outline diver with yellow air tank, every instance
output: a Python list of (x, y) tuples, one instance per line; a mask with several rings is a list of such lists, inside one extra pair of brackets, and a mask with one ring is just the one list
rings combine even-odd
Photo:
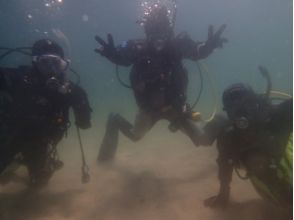
[[(218, 157), (217, 161), (219, 169), (218, 174), (220, 185), (219, 194), (204, 201), (205, 205), (211, 207), (219, 207), (223, 208), (228, 205), (230, 192), (230, 184), (234, 170), (241, 179), (249, 179), (258, 193), (265, 199), (290, 214), (293, 202), (292, 194), (293, 190), (293, 184), (292, 180), (293, 176), (292, 141), (292, 111), (292, 96), (278, 91), (271, 91), (271, 82), (269, 74), (265, 68), (260, 66), (259, 69), (262, 75), (267, 81), (267, 90), (265, 94), (256, 94), (250, 86), (242, 83), (233, 84), (224, 91), (222, 99), (225, 115), (218, 114), (209, 122), (204, 126), (204, 133), (200, 138), (201, 145), (211, 145), (215, 140), (218, 152)], [(270, 95), (275, 95), (279, 99), (287, 98), (276, 105)], [(244, 168), (247, 175), (240, 175), (239, 168)]]
[[(259, 67), (260, 72), (267, 82), (267, 90), (265, 94), (256, 94), (250, 86), (242, 83), (235, 84), (226, 89), (223, 94), (223, 104), (226, 115), (216, 114), (216, 106), (209, 120), (204, 120), (206, 124), (203, 130), (203, 135), (193, 122), (202, 120), (199, 113), (192, 110), (195, 105), (187, 105), (186, 100), (186, 90), (188, 82), (187, 73), (181, 63), (181, 59), (190, 59), (196, 61), (205, 58), (216, 48), (221, 47), (226, 41), (221, 35), (225, 28), (224, 24), (215, 34), (210, 27), (207, 41), (203, 43), (197, 43), (191, 40), (187, 34), (181, 34), (175, 37), (172, 29), (174, 24), (169, 21), (166, 7), (157, 6), (147, 13), (142, 23), (147, 37), (146, 40), (131, 40), (115, 48), (112, 36), (108, 34), (108, 43), (96, 35), (96, 41), (102, 46), (95, 51), (117, 65), (132, 66), (130, 76), (131, 86), (125, 85), (119, 77), (118, 66), (115, 71), (121, 84), (133, 90), (139, 109), (134, 126), (118, 114), (110, 114), (107, 122), (105, 135), (99, 150), (98, 161), (108, 161), (114, 158), (118, 143), (118, 136), (120, 131), (133, 141), (139, 141), (159, 119), (166, 119), (170, 121), (169, 130), (174, 131), (181, 130), (188, 135), (195, 145), (210, 145), (215, 141), (217, 141), (220, 188), (218, 195), (205, 200), (205, 205), (212, 207), (224, 207), (229, 203), (230, 186), (233, 170), (243, 179), (249, 178), (260, 196), (289, 211), (292, 207), (292, 97), (277, 91), (272, 91), (272, 86), (269, 74), (264, 67)], [(274, 104), (271, 99), (271, 95), (282, 97), (287, 96), (288, 99), (278, 104)], [(241, 176), (239, 170), (243, 166), (247, 172), (247, 176)], [(198, 63), (201, 78), (202, 76), (201, 69)]]

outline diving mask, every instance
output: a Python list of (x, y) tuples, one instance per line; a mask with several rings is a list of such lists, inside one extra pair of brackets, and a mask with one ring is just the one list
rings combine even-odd
[(64, 77), (64, 73), (68, 67), (69, 65), (69, 60), (65, 60), (59, 56), (57, 55), (49, 54), (45, 54), (43, 55), (37, 56), (33, 56), (33, 61), (36, 65), (41, 74), (43, 74), (46, 78), (51, 77), (55, 77), (61, 79), (65, 78)]

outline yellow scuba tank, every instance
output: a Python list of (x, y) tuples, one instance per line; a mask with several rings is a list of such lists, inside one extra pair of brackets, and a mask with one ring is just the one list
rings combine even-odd
[(276, 173), (275, 178), (278, 178), (275, 182), (279, 184), (278, 188), (276, 183), (274, 187), (273, 182), (265, 182), (263, 181), (255, 175), (250, 175), (249, 177), (253, 185), (257, 191), (264, 199), (268, 200), (285, 209), (292, 208), (292, 204), (290, 201), (292, 197), (293, 185), (293, 134), (291, 133), (290, 135), (282, 157), (278, 163), (276, 169)]
[(287, 183), (292, 185), (293, 187), (293, 134), (291, 133), (288, 140), (283, 157), (281, 159), (278, 168), (278, 173), (279, 177), (284, 179)]

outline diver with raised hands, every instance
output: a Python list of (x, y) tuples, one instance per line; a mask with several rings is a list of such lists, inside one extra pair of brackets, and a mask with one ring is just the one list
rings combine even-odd
[[(0, 67), (0, 74), (0, 147), (0, 177), (9, 164), (16, 160), (27, 167), (30, 179), (29, 183), (34, 186), (42, 186), (48, 183), (50, 178), (54, 172), (62, 167), (63, 162), (59, 160), (56, 147), (59, 141), (62, 139), (70, 125), (69, 116), (69, 109), (72, 108), (75, 116), (75, 123), (78, 128), (86, 129), (90, 127), (91, 110), (86, 92), (81, 87), (67, 79), (66, 71), (69, 67), (69, 61), (65, 59), (64, 52), (62, 48), (55, 42), (49, 39), (42, 39), (35, 42), (31, 49), (31, 53), (27, 52), (25, 54), (32, 56), (32, 65), (13, 68)], [(4, 56), (14, 51), (24, 53), (23, 49), (16, 49), (5, 52)], [(5, 178), (1, 178), (2, 182), (6, 182)]]
[[(211, 207), (220, 207), (224, 208), (228, 205), (230, 192), (230, 184), (234, 170), (241, 179), (249, 179), (252, 183), (256, 190), (262, 197), (288, 212), (292, 210), (292, 197), (293, 185), (292, 180), (293, 176), (292, 141), (293, 102), (291, 96), (279, 103), (275, 103), (271, 98), (271, 85), (269, 73), (264, 67), (259, 67), (260, 72), (267, 80), (268, 84), (266, 93), (262, 94), (258, 94), (248, 85), (241, 83), (237, 83), (230, 86), (223, 92), (222, 101), (225, 115), (219, 114), (210, 122), (205, 125), (203, 134), (200, 139), (201, 145), (211, 145), (215, 140), (218, 152), (217, 164), (219, 169), (218, 176), (220, 183), (219, 193), (217, 195), (205, 200), (204, 205)], [(246, 175), (240, 173), (241, 167), (245, 169)]]
[(187, 72), (182, 63), (183, 59), (189, 59), (195, 61), (206, 58), (217, 48), (221, 48), (227, 40), (221, 36), (226, 26), (222, 25), (215, 33), (212, 26), (209, 27), (208, 38), (205, 42), (195, 42), (189, 37), (187, 33), (182, 33), (176, 36), (173, 29), (174, 23), (170, 17), (170, 13), (164, 5), (154, 4), (145, 15), (140, 23), (144, 28), (146, 39), (129, 40), (116, 47), (111, 34), (107, 35), (107, 42), (98, 36), (94, 37), (101, 46), (95, 51), (116, 65), (131, 66), (130, 79), (131, 85), (129, 86), (133, 91), (139, 111), (135, 119), (134, 125), (117, 113), (111, 113), (108, 118), (105, 135), (99, 151), (98, 160), (103, 161), (111, 160), (114, 156), (117, 148), (119, 131), (129, 138), (133, 141), (138, 141), (146, 134), (159, 119), (168, 119), (171, 123), (170, 129), (175, 130), (179, 129), (189, 136), (195, 145), (198, 146), (198, 129), (193, 122), (193, 118), (198, 118), (198, 114), (192, 111), (190, 106), (186, 103), (188, 79)]

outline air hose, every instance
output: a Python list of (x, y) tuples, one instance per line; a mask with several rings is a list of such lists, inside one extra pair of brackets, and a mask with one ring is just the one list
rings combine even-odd
[(200, 87), (198, 95), (195, 101), (191, 106), (192, 109), (194, 109), (198, 103), (201, 97), (201, 95), (203, 91), (203, 74), (199, 63), (197, 62), (196, 62), (199, 73), (200, 79)]
[(212, 95), (213, 95), (214, 103), (213, 111), (210, 116), (210, 117), (206, 118), (208, 119), (203, 119), (203, 121), (208, 122), (212, 121), (214, 118), (217, 112), (218, 101), (217, 100), (216, 85), (214, 81), (211, 76), (210, 72), (208, 71), (207, 64), (206, 66), (204, 62), (199, 62), (201, 67), (204, 69), (208, 77), (210, 85), (211, 85)]
[(266, 92), (265, 94), (266, 98), (271, 98), (269, 97), (273, 95), (275, 96), (279, 96), (279, 98), (292, 98), (292, 96), (286, 93), (279, 91), (273, 91), (272, 88), (272, 84), (270, 75), (268, 71), (265, 67), (261, 66), (258, 67), (261, 74), (266, 80), (267, 82), (267, 87)]
[(132, 86), (127, 84), (128, 83), (123, 82), (123, 81), (120, 77), (118, 66), (116, 63), (115, 68), (116, 76), (120, 84), (124, 87), (130, 89), (132, 89)]
[(282, 98), (292, 98), (292, 95), (279, 91), (272, 91), (274, 90), (270, 91), (270, 95), (280, 96)]
[(6, 52), (4, 52), (4, 53), (0, 55), (0, 60), (1, 60), (10, 54), (14, 52), (16, 52), (26, 55), (31, 56), (31, 53), (23, 50), (30, 50), (33, 48), (27, 47), (22, 47), (14, 48), (10, 48), (0, 47), (0, 50), (6, 50)]

